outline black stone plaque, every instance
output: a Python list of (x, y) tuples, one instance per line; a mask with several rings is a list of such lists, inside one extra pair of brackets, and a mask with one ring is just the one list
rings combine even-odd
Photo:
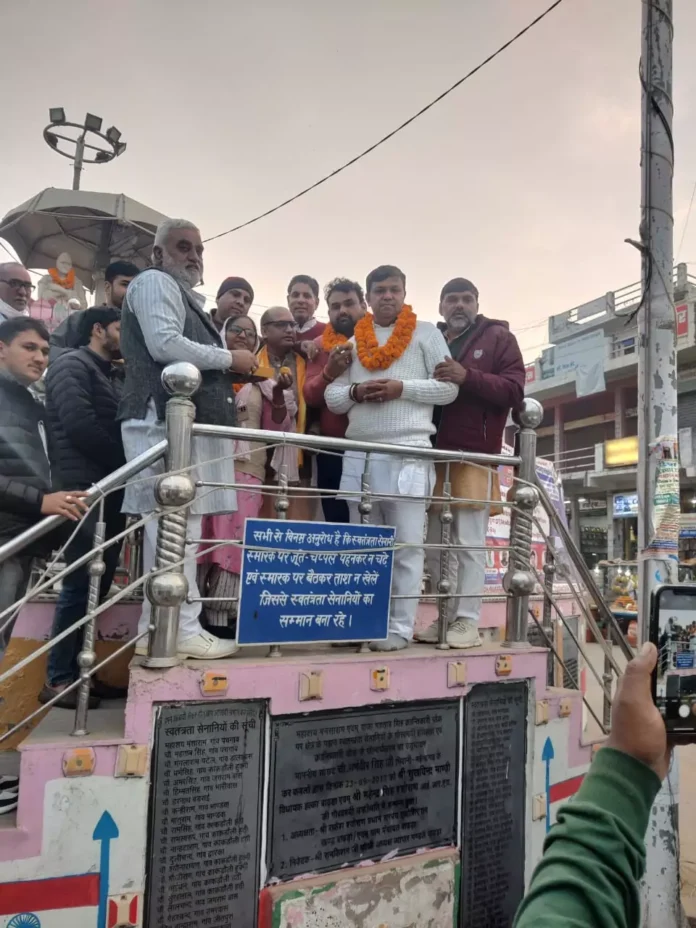
[(462, 858), (460, 928), (509, 928), (524, 892), (524, 847), (527, 686), (524, 682), (505, 684), (482, 684), (473, 687), (465, 702), (465, 742), (463, 788)]
[(256, 702), (205, 702), (160, 707), (156, 721), (150, 821), (147, 928), (228, 928), (232, 926), (247, 928), (256, 923), (259, 882), (259, 844), (261, 817), (264, 705)]
[(381, 859), (385, 855), (456, 843), (457, 807), (459, 703), (454, 701), (279, 718), (272, 720), (272, 753), (271, 808), (268, 867), (270, 878), (285, 878), (310, 872), (332, 870), (367, 859)]

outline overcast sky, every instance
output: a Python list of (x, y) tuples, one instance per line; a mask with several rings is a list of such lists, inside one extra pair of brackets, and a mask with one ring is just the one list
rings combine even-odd
[[(0, 149), (0, 214), (47, 186), (70, 187), (71, 164), (50, 151), (41, 138), (49, 106), (65, 106), (69, 120), (93, 111), (121, 129), (129, 150), (113, 164), (87, 169), (82, 188), (123, 192), (164, 213), (196, 220), (204, 235), (214, 235), (269, 208), (357, 154), (446, 88), (545, 8), (550, 0), (254, 0), (122, 0), (110, 4), (85, 0), (24, 0), (3, 4), (0, 73), (3, 143)], [(546, 340), (544, 319), (639, 279), (639, 257), (622, 239), (637, 235), (639, 215), (640, 0), (564, 0), (560, 7), (518, 43), (392, 141), (313, 193), (252, 227), (210, 243), (206, 251), (206, 293), (214, 293), (221, 279), (231, 274), (247, 276), (261, 305), (282, 302), (290, 275), (309, 272), (323, 283), (340, 274), (361, 280), (378, 263), (397, 263), (406, 272), (408, 297), (421, 317), (436, 319), (440, 285), (453, 276), (469, 276), (480, 288), (482, 313), (509, 320), (530, 358)], [(675, 0), (675, 251), (679, 244), (696, 176), (696, 2)], [(696, 216), (692, 216), (680, 259), (696, 261)]]

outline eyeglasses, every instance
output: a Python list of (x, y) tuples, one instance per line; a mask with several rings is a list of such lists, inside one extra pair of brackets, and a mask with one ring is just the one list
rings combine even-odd
[(30, 293), (31, 293), (34, 288), (34, 284), (30, 282), (19, 279), (4, 279), (0, 278), (0, 282), (4, 283), (16, 290), (23, 289)]
[(225, 332), (229, 333), (230, 332), (243, 335), (247, 337), (256, 337), (256, 332), (252, 329), (247, 327), (243, 327), (238, 325), (228, 325)]
[(284, 321), (274, 321), (266, 323), (266, 325), (284, 329), (285, 330), (295, 330), (298, 328), (297, 323), (283, 320)]

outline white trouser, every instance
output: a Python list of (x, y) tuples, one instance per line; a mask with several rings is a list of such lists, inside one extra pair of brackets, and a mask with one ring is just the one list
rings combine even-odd
[[(180, 642), (200, 634), (203, 630), (199, 620), (201, 609), (201, 603), (184, 603), (180, 606), (180, 614), (178, 640)], [(158, 520), (153, 519), (144, 525), (143, 552), (143, 569), (146, 574), (154, 568)], [(198, 545), (186, 545), (184, 568), (184, 573), (188, 582), (188, 592), (191, 597), (199, 597), (196, 573), (197, 568), (196, 559)], [(189, 515), (187, 533), (188, 537), (202, 538), (202, 517)], [(145, 632), (150, 623), (151, 607), (149, 600), (145, 597), (138, 627), (138, 633)], [(146, 644), (146, 638), (140, 644)]]
[[(448, 566), (448, 578), (451, 592), (459, 596), (449, 601), (448, 615), (450, 623), (456, 619), (463, 618), (479, 621), (482, 602), (481, 598), (485, 583), (485, 549), (481, 547), (475, 550), (458, 548), (449, 551)], [(456, 545), (468, 544), (485, 546), (489, 514), (489, 507), (482, 509), (465, 508), (452, 506), (453, 520), (451, 527), (451, 544)], [(442, 549), (427, 547), (426, 552), (426, 562), (431, 578), (431, 590), (437, 593), (437, 585), (440, 580), (440, 562)], [(429, 513), (427, 544), (441, 544), (441, 525), (439, 509)]]
[[(391, 595), (409, 595), (410, 599), (392, 599), (390, 615), (389, 630), (409, 640), (413, 637), (414, 625), (421, 591), (424, 560), (423, 542), (424, 538), (426, 505), (424, 501), (413, 500), (403, 497), (399, 500), (373, 500), (370, 516), (370, 524), (396, 527), (396, 543), (405, 543), (413, 546), (397, 549), (394, 556)], [(357, 502), (349, 502), (351, 522), (355, 524), (361, 522)]]

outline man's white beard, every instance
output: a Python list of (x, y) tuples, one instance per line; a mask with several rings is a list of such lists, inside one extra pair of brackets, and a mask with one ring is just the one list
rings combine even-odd
[(173, 263), (169, 266), (163, 264), (163, 269), (183, 285), (188, 288), (195, 288), (201, 281), (201, 273), (194, 269), (190, 269)]

